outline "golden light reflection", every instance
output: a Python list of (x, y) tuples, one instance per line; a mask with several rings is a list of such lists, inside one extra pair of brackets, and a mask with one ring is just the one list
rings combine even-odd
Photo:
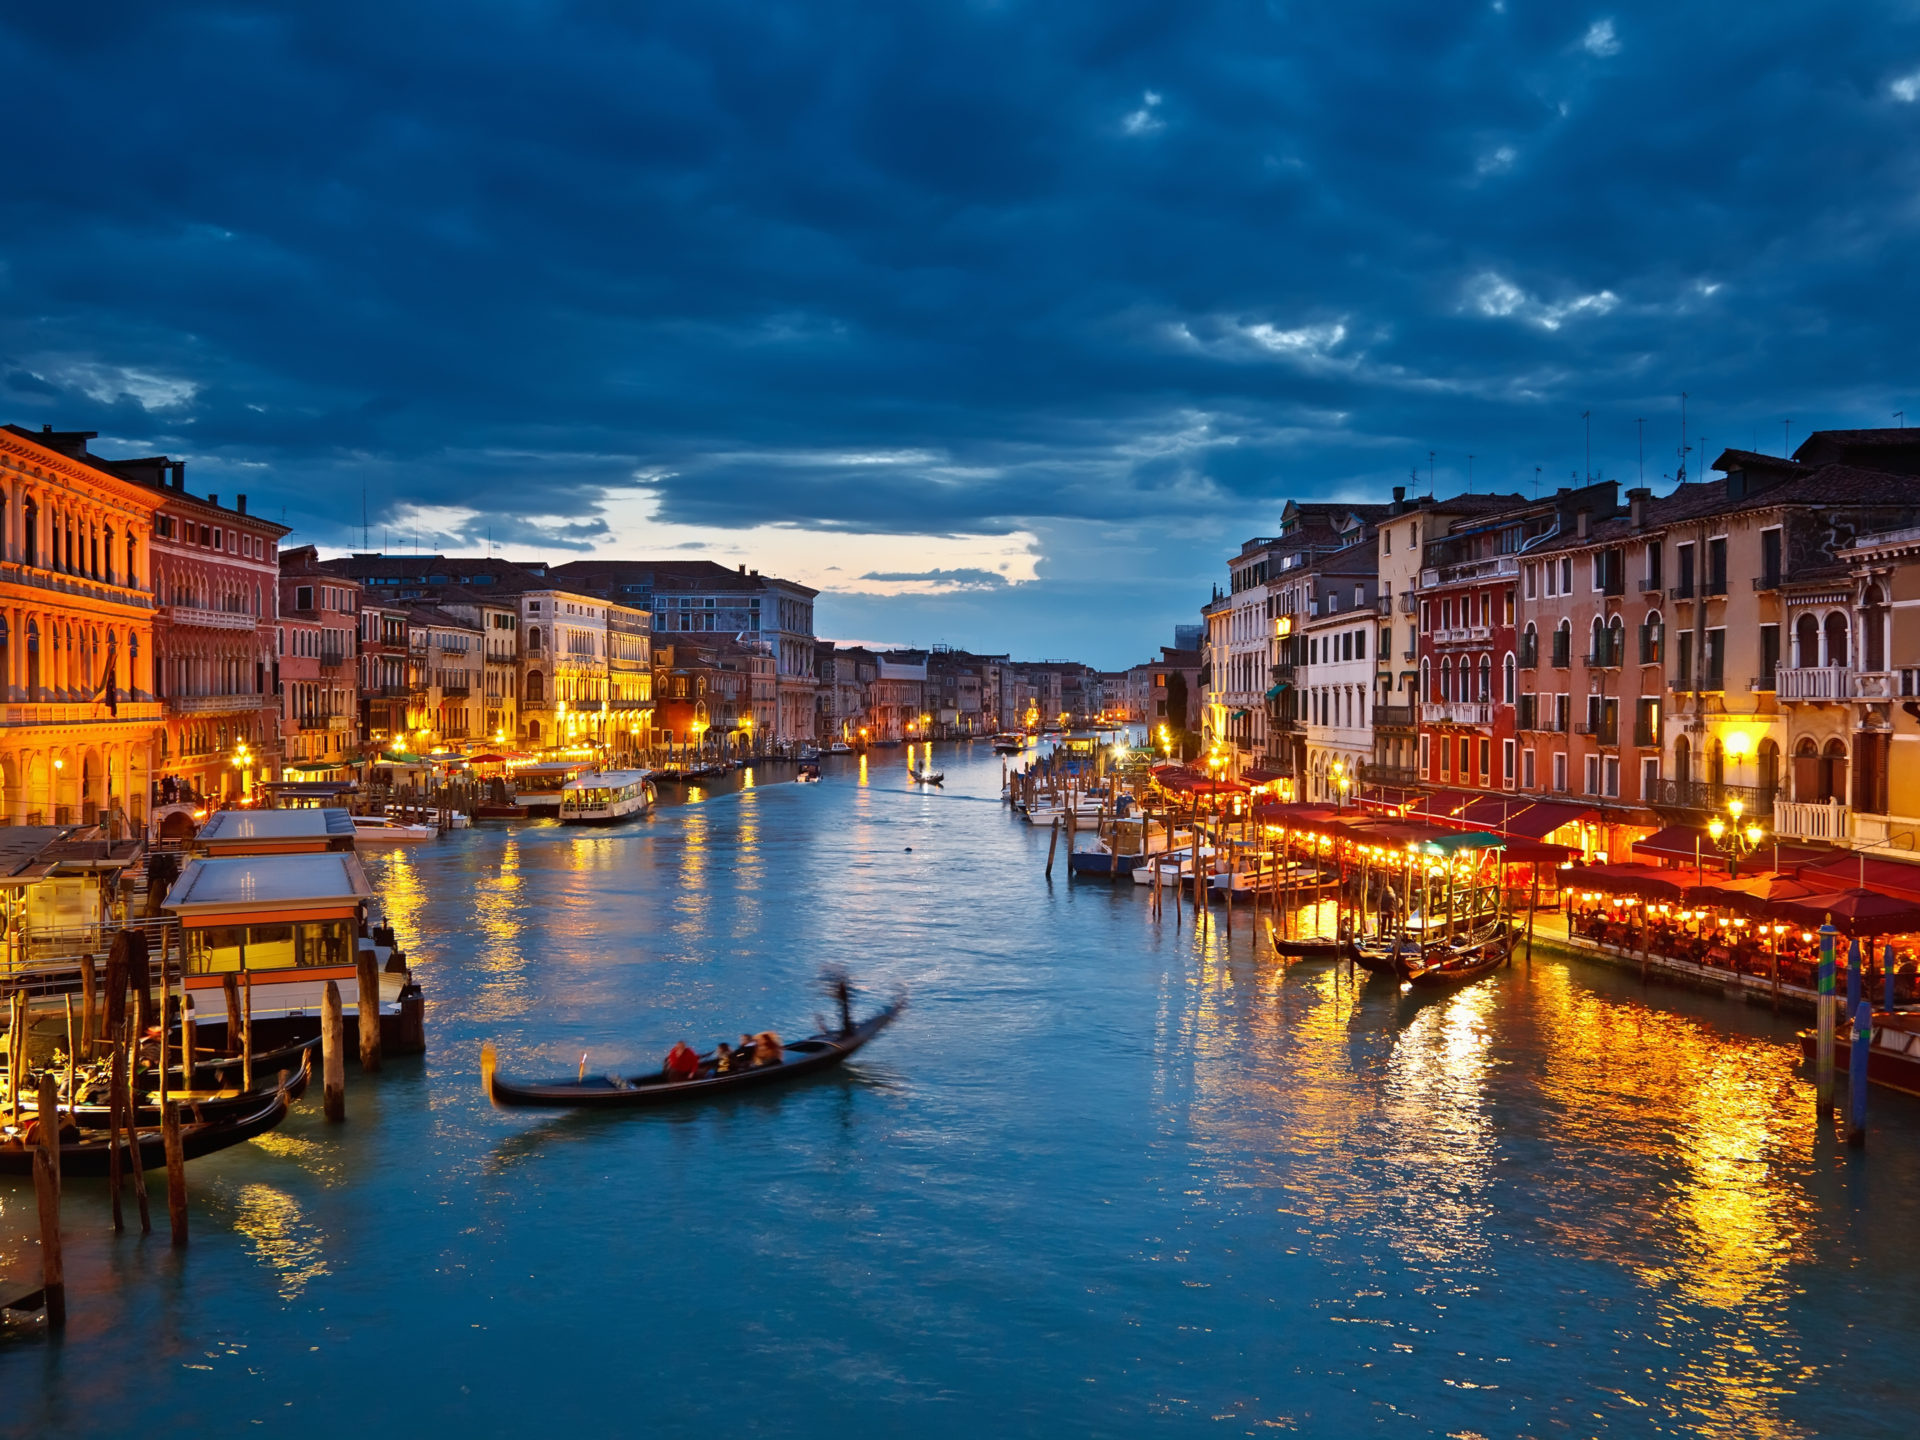
[(268, 1185), (255, 1183), (244, 1186), (237, 1197), (235, 1228), (250, 1241), (256, 1258), (278, 1273), (279, 1293), (284, 1300), (296, 1299), (310, 1282), (331, 1273), (322, 1255), (320, 1231), (304, 1220), (298, 1203), (291, 1196)]
[(858, 755), (858, 771), (857, 784), (864, 786), (869, 783), (868, 764), (868, 755), (863, 749)]

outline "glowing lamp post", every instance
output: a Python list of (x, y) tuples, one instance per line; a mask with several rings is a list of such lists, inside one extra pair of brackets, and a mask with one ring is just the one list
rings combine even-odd
[(1736, 798), (1729, 803), (1729, 819), (1724, 820), (1718, 815), (1711, 817), (1707, 826), (1708, 834), (1717, 849), (1727, 856), (1730, 878), (1737, 878), (1737, 868), (1740, 861), (1753, 852), (1765, 838), (1766, 832), (1758, 823), (1751, 821), (1741, 824), (1745, 804)]

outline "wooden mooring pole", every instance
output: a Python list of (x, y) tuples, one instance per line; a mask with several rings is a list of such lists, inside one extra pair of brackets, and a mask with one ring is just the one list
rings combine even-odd
[(1820, 929), (1820, 956), (1817, 973), (1816, 1110), (1822, 1116), (1831, 1114), (1834, 1108), (1836, 994), (1835, 989), (1835, 944), (1838, 934), (1829, 917)]
[(1863, 998), (1855, 1009), (1849, 1057), (1850, 1089), (1848, 1112), (1847, 1144), (1854, 1148), (1865, 1148), (1869, 1058), (1873, 1027), (1871, 1003)]
[(61, 1189), (57, 1084), (51, 1074), (43, 1072), (38, 1083), (38, 1144), (32, 1161), (41, 1238), (46, 1312), (49, 1326), (57, 1329), (65, 1324), (66, 1312), (63, 1259), (60, 1220), (60, 1195)]
[(185, 1247), (188, 1242), (188, 1222), (184, 1154), (180, 1125), (180, 1101), (169, 1099), (162, 1106), (162, 1134), (167, 1180), (167, 1195), (171, 1229), (171, 1244), (177, 1248)]
[(1047, 859), (1045, 870), (1045, 878), (1050, 881), (1059, 837), (1060, 825), (1060, 818), (1057, 814), (1053, 819)]
[(357, 976), (358, 988), (356, 1015), (360, 1064), (363, 1073), (377, 1073), (381, 1068), (380, 997), (380, 979), (374, 952), (370, 947), (358, 950)]
[(342, 1122), (346, 1117), (344, 1090), (344, 1026), (341, 999), (337, 983), (331, 980), (326, 983), (322, 1006), (323, 1089), (323, 1113), (329, 1122)]

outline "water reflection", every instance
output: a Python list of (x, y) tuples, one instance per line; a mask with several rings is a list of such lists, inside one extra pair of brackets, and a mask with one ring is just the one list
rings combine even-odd
[(258, 1261), (277, 1273), (278, 1291), (283, 1300), (295, 1300), (310, 1283), (331, 1273), (322, 1253), (321, 1236), (315, 1227), (304, 1220), (300, 1206), (290, 1194), (260, 1182), (242, 1185), (235, 1201), (234, 1229), (247, 1238)]

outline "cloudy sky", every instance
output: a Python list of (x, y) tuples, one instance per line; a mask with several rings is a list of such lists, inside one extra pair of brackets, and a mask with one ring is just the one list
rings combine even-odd
[(325, 547), (359, 547), (364, 500), (373, 543), (530, 555), (707, 553), (820, 585), (822, 634), (1130, 663), (1197, 614), (1231, 547), (1271, 527), (1286, 497), (1378, 499), (1416, 468), (1440, 485), (1531, 489), (1592, 470), (1631, 482), (1673, 473), (1685, 390), (1693, 444), (1778, 447), (1817, 426), (1920, 423), (1920, 4), (1211, 3), (1207, 0), (832, 0), (676, 3), (141, 4), (27, 1), (0, 15), (12, 132), (0, 243), (0, 412), (16, 423), (99, 430), (101, 453), (185, 455), (194, 489), (239, 492)]

